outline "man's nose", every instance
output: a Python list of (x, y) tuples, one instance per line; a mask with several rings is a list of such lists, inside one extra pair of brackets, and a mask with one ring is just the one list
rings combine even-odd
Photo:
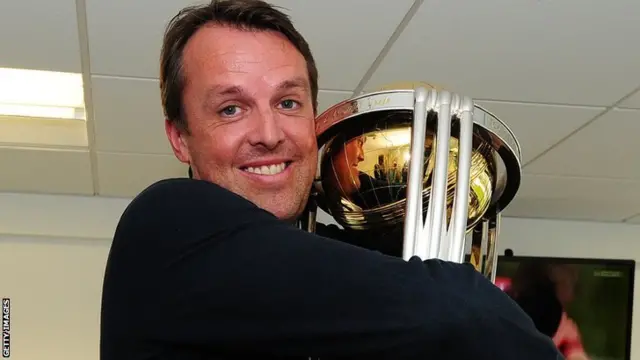
[(285, 135), (282, 129), (282, 123), (279, 118), (279, 114), (272, 110), (264, 110), (262, 111), (256, 112), (255, 117), (251, 120), (252, 128), (249, 137), (249, 142), (254, 146), (263, 146), (268, 149), (274, 149), (285, 140)]

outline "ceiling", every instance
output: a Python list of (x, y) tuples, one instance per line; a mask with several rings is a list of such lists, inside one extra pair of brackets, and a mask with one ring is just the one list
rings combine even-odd
[[(634, 18), (640, 11), (640, 2), (633, 0), (604, 1), (598, 0), (451, 0), (447, 1), (381, 0), (273, 0), (288, 11), (312, 47), (320, 72), (320, 102), (322, 109), (358, 93), (402, 80), (424, 80), (470, 96), (506, 122), (521, 142), (524, 159), (524, 179), (518, 196), (505, 213), (509, 216), (640, 223), (640, 94), (640, 47), (631, 44), (640, 33), (640, 23)], [(5, 0), (0, 5), (0, 66), (84, 73), (87, 122), (32, 120), (0, 119), (0, 191), (131, 197), (157, 179), (186, 175), (186, 167), (174, 159), (165, 137), (157, 77), (161, 39), (165, 24), (180, 8), (194, 2), (182, 0)]]

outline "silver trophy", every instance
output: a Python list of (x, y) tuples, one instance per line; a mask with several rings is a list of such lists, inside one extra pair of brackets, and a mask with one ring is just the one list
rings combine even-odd
[(390, 228), (403, 227), (403, 258), (417, 256), (423, 259), (435, 258), (464, 263), (467, 240), (471, 241), (469, 262), (494, 282), (497, 258), (496, 248), (502, 210), (514, 199), (521, 182), (521, 150), (515, 136), (503, 122), (467, 97), (437, 89), (425, 82), (367, 94), (339, 103), (321, 114), (316, 121), (319, 152), (319, 169), (304, 225), (308, 231), (314, 231), (317, 206), (332, 216), (342, 227), (352, 230), (385, 231)]

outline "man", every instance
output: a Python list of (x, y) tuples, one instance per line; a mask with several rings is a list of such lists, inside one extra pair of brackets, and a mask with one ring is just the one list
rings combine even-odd
[(378, 157), (378, 161), (379, 162), (374, 165), (374, 175), (375, 179), (380, 180), (386, 179), (386, 174), (384, 160), (384, 155), (379, 155)]
[(359, 197), (357, 195), (363, 185), (360, 179), (361, 172), (359, 166), (365, 160), (364, 153), (364, 144), (366, 140), (365, 136), (358, 136), (348, 141), (344, 135), (339, 135), (335, 142), (336, 150), (330, 150), (331, 155), (330, 160), (325, 162), (323, 171), (329, 174), (327, 180), (333, 188), (338, 189), (340, 197), (351, 199)]
[[(328, 188), (336, 189), (335, 193), (325, 193), (331, 202), (341, 203), (346, 200), (361, 208), (366, 210), (374, 207), (387, 205), (398, 200), (405, 195), (406, 187), (398, 184), (394, 185), (384, 180), (373, 177), (366, 173), (367, 168), (362, 164), (365, 160), (365, 150), (366, 136), (357, 136), (350, 139), (344, 134), (338, 134), (333, 140), (326, 151), (327, 158), (321, 166), (323, 174), (329, 174), (323, 180)], [(342, 234), (353, 243), (353, 236), (359, 234)], [(365, 241), (371, 242), (370, 234), (365, 233)], [(384, 251), (385, 253), (399, 255), (394, 252)], [(376, 250), (382, 250), (376, 246)]]
[(185, 9), (172, 20), (164, 37), (161, 64), (161, 90), (166, 119), (166, 133), (178, 159), (191, 166), (194, 179), (170, 179), (154, 184), (139, 195), (125, 211), (117, 227), (105, 272), (101, 325), (101, 359), (221, 359), (225, 358), (484, 359), (558, 359), (553, 343), (534, 329), (533, 324), (508, 297), (467, 265), (394, 257), (301, 231), (293, 225), (305, 207), (317, 165), (317, 148), (314, 130), (318, 89), (316, 68), (309, 47), (285, 15), (260, 0), (220, 1)]

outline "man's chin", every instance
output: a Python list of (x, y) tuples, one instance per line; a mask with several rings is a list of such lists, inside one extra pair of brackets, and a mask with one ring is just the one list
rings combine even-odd
[(262, 208), (275, 216), (280, 220), (289, 223), (295, 223), (299, 218), (303, 210), (295, 209), (274, 209)]
[(260, 208), (272, 214), (280, 220), (288, 222), (295, 222), (302, 213), (306, 204), (306, 198), (302, 202), (299, 200), (294, 200), (294, 197), (290, 195), (289, 196), (282, 194), (274, 194), (270, 196), (265, 196), (264, 194), (255, 199), (250, 199)]

